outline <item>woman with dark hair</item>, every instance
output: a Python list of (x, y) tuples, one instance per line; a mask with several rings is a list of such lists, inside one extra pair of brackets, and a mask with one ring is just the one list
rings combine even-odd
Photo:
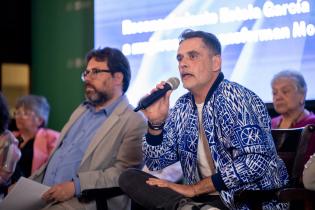
[(5, 98), (3, 96), (0, 91), (0, 133), (2, 134), (7, 128), (9, 123), (10, 117), (8, 109)]
[(15, 169), (17, 163), (21, 155), (20, 151), (18, 147), (18, 142), (17, 140), (11, 132), (7, 130), (8, 125), (9, 121), (9, 114), (8, 109), (5, 98), (4, 98), (2, 94), (0, 92), (0, 195), (2, 195), (7, 192), (6, 191), (7, 187), (9, 183), (9, 180)]

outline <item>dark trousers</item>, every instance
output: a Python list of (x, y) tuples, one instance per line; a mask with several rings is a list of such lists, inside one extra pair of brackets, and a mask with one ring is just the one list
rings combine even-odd
[[(121, 174), (119, 178), (119, 183), (120, 187), (136, 204), (140, 206), (144, 209), (155, 210), (163, 210), (161, 209), (170, 210), (175, 210), (187, 203), (193, 203), (195, 202), (207, 204), (220, 209), (227, 209), (222, 202), (218, 196), (212, 196), (208, 195), (200, 196), (189, 199), (178, 193), (168, 188), (164, 188), (155, 186), (151, 186), (145, 183), (151, 177), (155, 177), (149, 174), (139, 170), (135, 169), (129, 169)], [(198, 208), (193, 209), (199, 209)]]

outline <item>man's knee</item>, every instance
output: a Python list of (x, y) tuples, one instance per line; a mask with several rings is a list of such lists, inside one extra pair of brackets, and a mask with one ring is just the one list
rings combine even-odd
[(119, 178), (118, 183), (119, 181), (119, 186), (123, 189), (129, 188), (127, 187), (130, 186), (130, 183), (133, 183), (133, 180), (138, 178), (141, 173), (141, 171), (137, 169), (128, 169), (122, 173)]

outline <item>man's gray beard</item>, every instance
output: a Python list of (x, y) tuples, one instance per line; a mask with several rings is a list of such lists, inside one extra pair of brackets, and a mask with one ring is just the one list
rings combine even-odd
[(95, 92), (91, 94), (90, 93), (90, 97), (86, 92), (85, 96), (88, 101), (95, 106), (104, 104), (106, 102), (110, 99), (109, 98), (108, 94), (99, 92), (95, 90)]

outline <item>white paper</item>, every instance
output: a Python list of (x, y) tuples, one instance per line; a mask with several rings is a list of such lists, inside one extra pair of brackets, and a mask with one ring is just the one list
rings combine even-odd
[(46, 205), (44, 201), (41, 197), (43, 193), (47, 191), (50, 187), (39, 183), (29, 179), (22, 177), (21, 177), (10, 192), (9, 193), (0, 203), (0, 209), (3, 210), (37, 210), (42, 208)]

